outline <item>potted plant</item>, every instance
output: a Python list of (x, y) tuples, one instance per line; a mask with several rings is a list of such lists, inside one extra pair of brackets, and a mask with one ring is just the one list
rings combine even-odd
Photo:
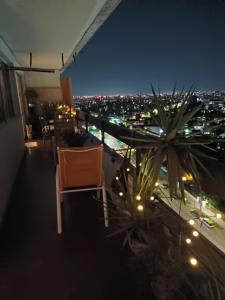
[[(173, 224), (168, 224), (167, 215), (155, 200), (161, 167), (167, 165), (168, 189), (171, 202), (175, 195), (180, 202), (180, 213), (182, 208), (181, 204), (185, 202), (185, 195), (183, 174), (190, 174), (199, 194), (202, 194), (199, 169), (210, 175), (207, 169), (202, 162), (201, 158), (216, 159), (207, 152), (215, 153), (208, 145), (213, 142), (213, 138), (207, 138), (200, 134), (185, 134), (185, 126), (201, 108), (200, 106), (190, 107), (189, 102), (192, 92), (184, 94), (180, 93), (178, 102), (171, 100), (173, 107), (163, 106), (161, 96), (155, 93), (153, 88), (153, 93), (155, 100), (155, 108), (154, 121), (162, 130), (161, 135), (157, 136), (146, 135), (143, 139), (127, 138), (135, 143), (137, 148), (142, 148), (143, 153), (139, 175), (133, 179), (133, 187), (131, 188), (129, 182), (130, 171), (127, 167), (127, 156), (124, 163), (116, 174), (112, 184), (112, 206), (110, 211), (114, 226), (111, 236), (119, 234), (124, 234), (123, 245), (129, 245), (137, 260), (143, 264), (149, 276), (149, 281), (156, 298), (162, 300), (186, 299), (203, 299), (207, 293), (202, 288), (206, 281), (213, 285), (212, 279), (217, 283), (218, 274), (214, 273), (214, 267), (208, 254), (199, 253), (199, 258), (211, 267), (211, 272), (206, 275), (204, 270), (195, 272), (187, 262), (187, 257), (190, 253), (190, 248), (184, 246), (184, 241), (181, 234), (182, 229), (179, 217), (177, 217), (178, 223), (174, 226), (178, 234), (171, 231)], [(224, 296), (224, 291), (220, 283), (216, 293)], [(211, 131), (215, 127), (208, 127), (206, 131)], [(192, 277), (198, 278), (193, 282)], [(191, 294), (191, 298), (185, 296)], [(176, 94), (174, 90), (172, 97)]]

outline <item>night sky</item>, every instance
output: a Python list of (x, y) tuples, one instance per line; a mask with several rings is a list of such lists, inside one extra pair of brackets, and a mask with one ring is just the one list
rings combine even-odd
[(184, 87), (188, 88), (193, 85), (200, 90), (225, 90), (225, 10), (224, 1), (220, 0), (122, 0), (122, 2), (108, 19), (85, 46), (76, 63), (71, 65), (64, 74), (72, 78), (74, 95), (100, 95), (133, 94), (150, 92), (150, 85), (152, 84), (164, 92), (172, 90), (176, 81), (179, 88)]

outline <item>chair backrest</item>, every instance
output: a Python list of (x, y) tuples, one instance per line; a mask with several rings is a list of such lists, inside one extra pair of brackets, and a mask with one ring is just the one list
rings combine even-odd
[(59, 182), (61, 189), (74, 188), (78, 187), (93, 186), (100, 186), (102, 183), (102, 171), (103, 149), (103, 145), (97, 145), (99, 146), (68, 148), (58, 149), (59, 167)]

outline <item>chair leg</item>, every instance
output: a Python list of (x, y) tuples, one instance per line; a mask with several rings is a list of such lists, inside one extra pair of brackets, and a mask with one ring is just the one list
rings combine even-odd
[(61, 196), (59, 190), (57, 190), (56, 193), (56, 200), (57, 216), (57, 230), (58, 234), (61, 234), (62, 232), (62, 222), (61, 207)]
[(108, 227), (109, 226), (108, 211), (107, 199), (106, 194), (105, 186), (103, 186), (102, 189), (103, 199), (103, 203), (104, 217), (105, 227)]

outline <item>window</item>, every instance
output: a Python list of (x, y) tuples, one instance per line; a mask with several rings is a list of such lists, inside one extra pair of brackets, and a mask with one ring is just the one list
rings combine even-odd
[(10, 80), (10, 72), (7, 67), (4, 63), (0, 62), (0, 122), (4, 121), (8, 118), (14, 117), (15, 115), (14, 111), (12, 94)]

